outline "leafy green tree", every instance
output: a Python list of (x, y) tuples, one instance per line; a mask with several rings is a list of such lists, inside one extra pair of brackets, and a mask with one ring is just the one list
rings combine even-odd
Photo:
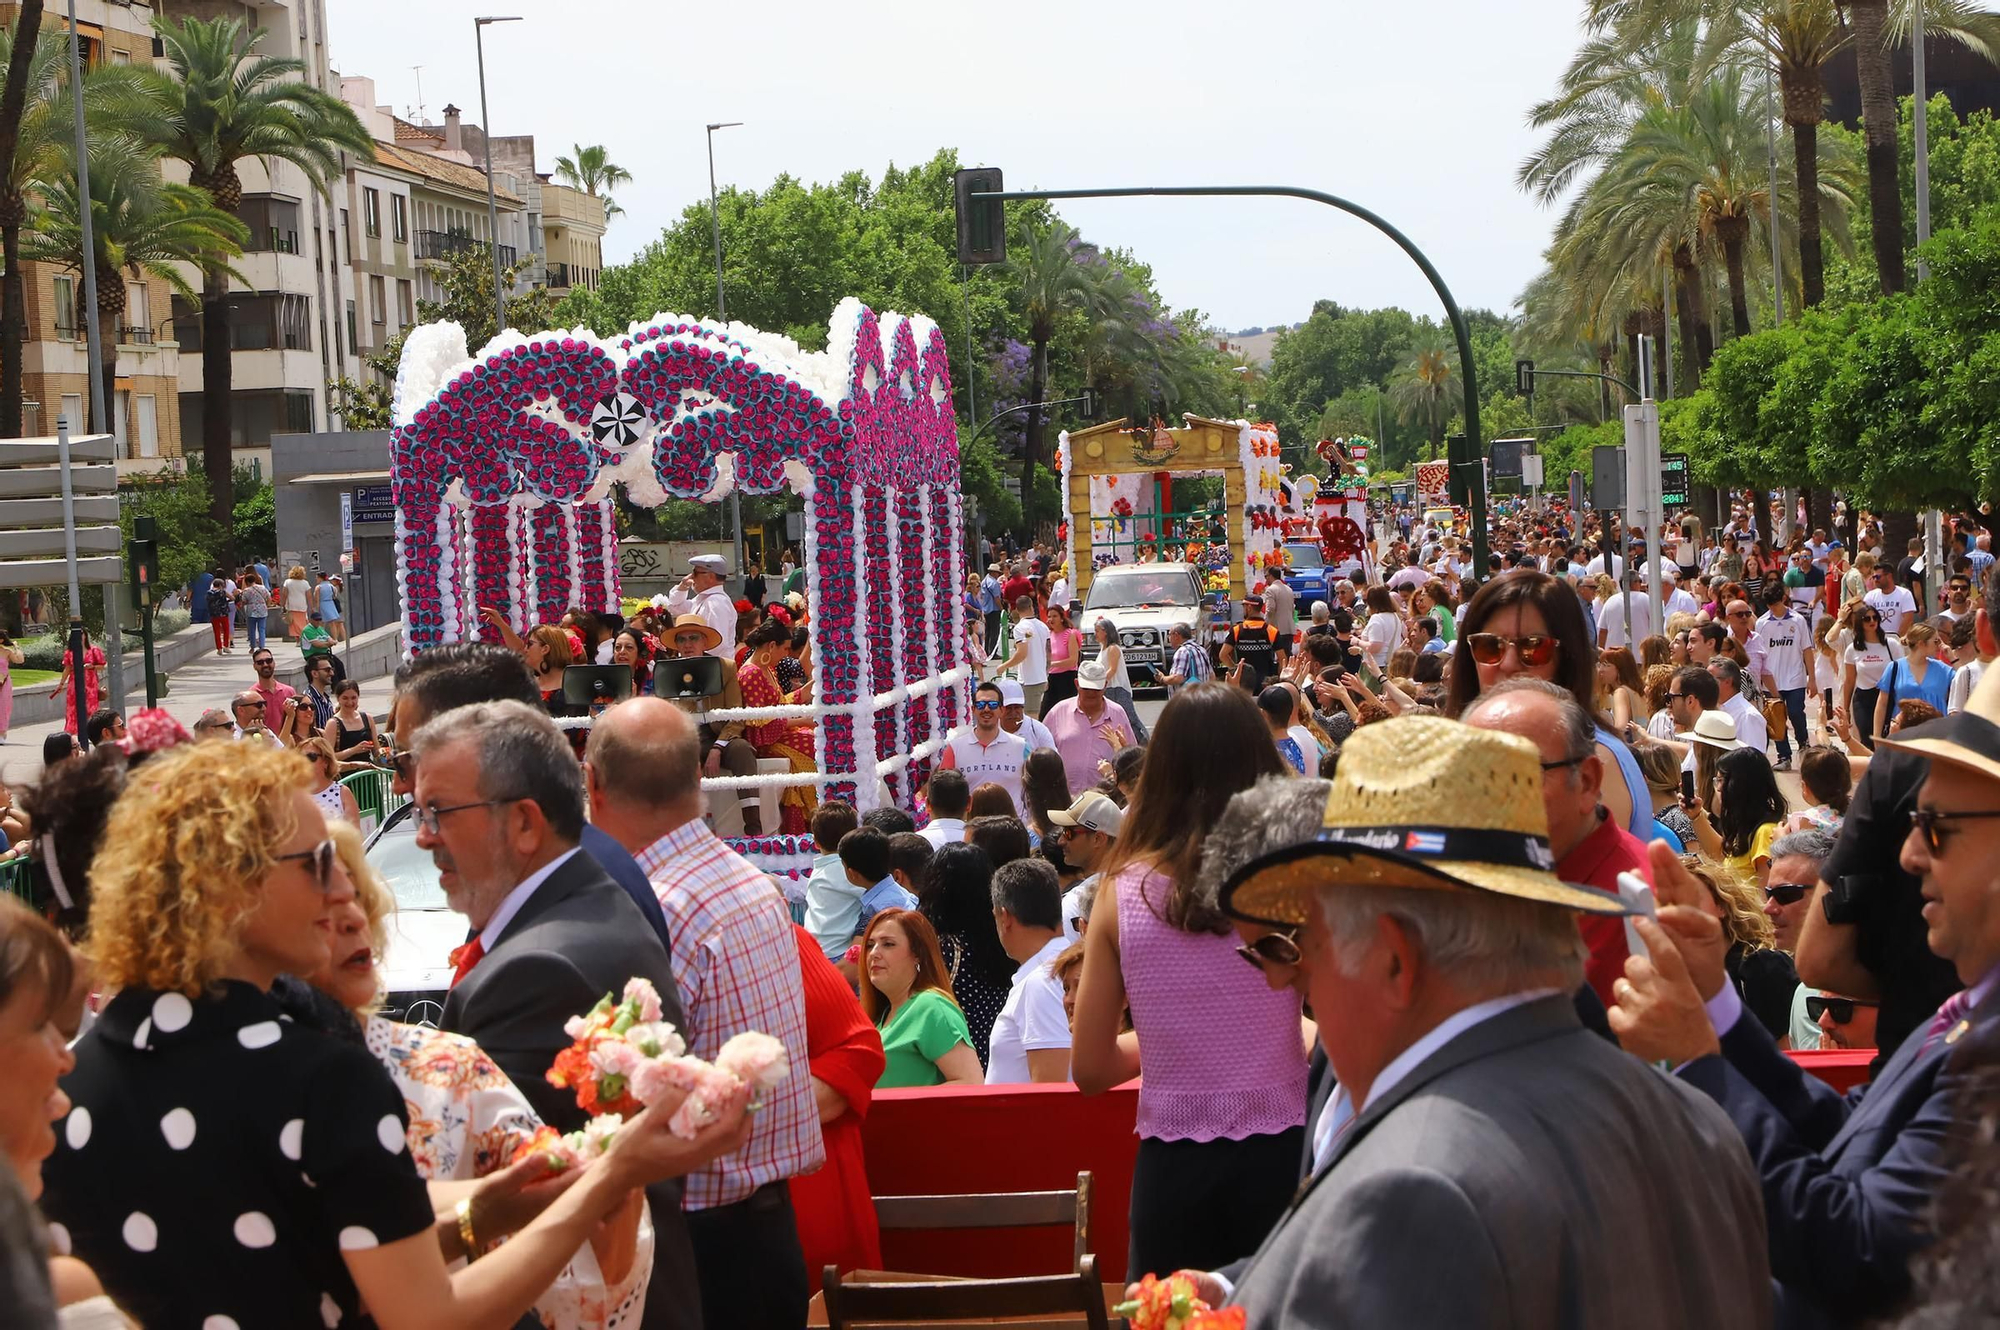
[[(30, 38), (20, 51), (27, 92), (12, 101), (11, 148), (0, 135), (0, 260), (4, 260), (4, 273), (0, 273), (0, 438), (21, 434), (23, 343), (26, 334), (25, 283), (20, 242), (38, 184), (64, 168), (66, 147), (73, 150), (74, 136), (65, 33), (48, 33)], [(86, 119), (93, 132), (115, 129), (120, 111), (128, 110), (140, 86), (141, 71), (132, 66), (104, 65), (85, 71), (84, 92)], [(39, 12), (30, 24), (26, 6), (15, 28), (0, 29), (0, 59), (13, 79), (16, 32), (38, 29)]]
[[(203, 190), (161, 181), (152, 149), (122, 135), (103, 135), (90, 144), (89, 177), (93, 251), (86, 255), (82, 235), (82, 213), (73, 143), (60, 150), (63, 168), (41, 183), (21, 257), (60, 264), (80, 274), (88, 263), (95, 269), (105, 403), (114, 401), (117, 333), (127, 306), (126, 277), (155, 276), (190, 298), (195, 293), (175, 265), (184, 263), (213, 268), (226, 277), (234, 272), (227, 264), (248, 238), (248, 229), (235, 217), (212, 206)], [(98, 419), (92, 428), (109, 433), (112, 422)]]
[(603, 197), (606, 219), (624, 211), (613, 200), (608, 191), (631, 182), (633, 178), (630, 172), (609, 160), (607, 148), (602, 145), (574, 145), (572, 155), (558, 156), (555, 175), (559, 182), (583, 190), (592, 197)]
[[(167, 20), (157, 16), (154, 23), (167, 62), (163, 68), (146, 67), (157, 107), (132, 125), (133, 132), (188, 168), (190, 184), (224, 214), (237, 213), (243, 194), (237, 163), (253, 157), (292, 163), (323, 196), (343, 171), (343, 150), (372, 161), (374, 143), (352, 109), (338, 98), (303, 81), (307, 66), (300, 59), (257, 52), (265, 30), (249, 30), (236, 18)], [(215, 520), (223, 528), (221, 557), (234, 564), (230, 520), (233, 508), (231, 420), (232, 361), (228, 325), (228, 268), (212, 261), (202, 273), (202, 449)]]

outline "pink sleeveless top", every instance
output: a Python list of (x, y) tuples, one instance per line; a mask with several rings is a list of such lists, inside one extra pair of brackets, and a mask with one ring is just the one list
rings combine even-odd
[(1153, 1139), (1209, 1141), (1279, 1133), (1305, 1121), (1307, 1069), (1300, 1028), (1301, 998), (1292, 989), (1271, 990), (1260, 972), (1235, 954), (1236, 934), (1184, 933), (1162, 919), (1170, 891), (1170, 880), (1147, 867), (1133, 864), (1115, 879), (1121, 969), (1140, 1052), (1142, 1077), (1137, 1114), (1137, 1134)]

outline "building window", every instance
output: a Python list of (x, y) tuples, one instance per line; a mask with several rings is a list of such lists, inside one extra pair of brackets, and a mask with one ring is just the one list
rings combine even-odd
[(117, 65), (131, 64), (131, 54), (127, 50), (111, 49), (110, 54), (110, 63)]
[(245, 248), (250, 252), (298, 253), (299, 202), (290, 199), (264, 195), (244, 197), (235, 214), (249, 228), (250, 236)]
[(398, 194), (391, 194), (393, 238), (396, 243), (407, 243), (408, 233), (407, 200), (405, 196)]
[[(85, 425), (84, 398), (81, 393), (65, 393), (61, 395), (59, 415), (66, 420), (72, 432), (78, 434), (84, 433)], [(55, 429), (55, 423), (51, 422), (51, 431)]]
[[(227, 318), (231, 350), (312, 350), (309, 297), (304, 294), (266, 293), (237, 293), (227, 297)], [(173, 300), (172, 315), (176, 339), (187, 351), (198, 352), (202, 345), (202, 305), (176, 295)]]
[(157, 410), (157, 401), (154, 395), (136, 395), (136, 432), (137, 456), (144, 458), (156, 458), (159, 454)]
[(127, 284), (127, 300), (125, 314), (126, 326), (120, 327), (118, 341), (122, 344), (150, 344), (154, 341), (150, 307), (149, 289), (144, 282)]
[(352, 264), (351, 234), (348, 209), (342, 208), (339, 213), (342, 240), (347, 264)]
[[(311, 433), (314, 428), (314, 395), (311, 389), (235, 389), (230, 396), (230, 432), (232, 448), (268, 446), (274, 433)], [(183, 438), (196, 438), (200, 435), (202, 394), (198, 392), (183, 392), (178, 403)]]
[(364, 226), (366, 237), (379, 237), (381, 233), (381, 212), (379, 191), (372, 189), (363, 189), (364, 211)]
[(345, 302), (346, 328), (348, 344), (358, 355), (360, 348), (357, 329), (357, 314), (355, 301), (350, 299)]
[(399, 320), (400, 326), (407, 327), (415, 323), (413, 303), (413, 283), (407, 279), (399, 279), (397, 286), (397, 295)]
[(67, 275), (59, 275), (54, 278), (54, 296), (55, 334), (58, 339), (74, 340), (77, 336), (74, 278)]
[(371, 275), (369, 279), (370, 287), (370, 314), (372, 323), (379, 325), (386, 323), (387, 309), (384, 278), (379, 275)]

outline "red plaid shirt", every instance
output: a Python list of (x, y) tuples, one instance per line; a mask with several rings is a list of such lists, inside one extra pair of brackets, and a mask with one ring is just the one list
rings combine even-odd
[(749, 1029), (781, 1039), (790, 1058), (791, 1075), (765, 1096), (745, 1148), (686, 1178), (684, 1209), (701, 1210), (740, 1201), (763, 1185), (818, 1169), (825, 1159), (818, 1114), (811, 1086), (804, 1005), (794, 933), (784, 898), (771, 881), (695, 819), (639, 851), (635, 858), (657, 892), (672, 938), (672, 965), (688, 1028), (683, 1031), (692, 1054), (712, 1061), (728, 1038)]

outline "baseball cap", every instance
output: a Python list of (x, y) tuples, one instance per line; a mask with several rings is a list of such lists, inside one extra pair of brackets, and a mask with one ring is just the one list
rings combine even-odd
[(1077, 797), (1067, 810), (1050, 810), (1047, 817), (1053, 825), (1068, 827), (1079, 827), (1114, 837), (1118, 835), (1122, 824), (1123, 811), (1108, 797), (1097, 790), (1090, 790)]
[(1022, 686), (1017, 680), (1003, 679), (997, 682), (1001, 693), (1003, 706), (1025, 706), (1025, 694)]
[(1106, 667), (1101, 659), (1087, 662), (1078, 667), (1076, 684), (1078, 688), (1102, 692), (1106, 686), (1108, 675)]

